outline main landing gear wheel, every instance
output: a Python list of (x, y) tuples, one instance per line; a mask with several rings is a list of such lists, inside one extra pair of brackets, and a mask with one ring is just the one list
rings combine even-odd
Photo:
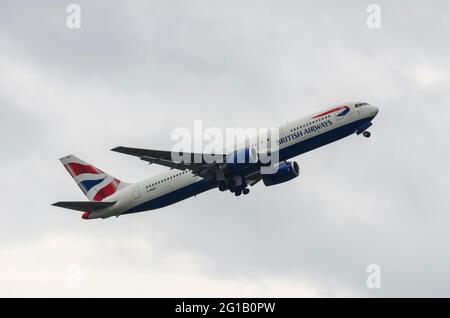
[(250, 190), (247, 188), (246, 188), (242, 190), (242, 193), (245, 195), (249, 194)]
[(240, 196), (242, 192), (241, 191), (237, 191), (233, 194), (235, 194), (235, 196)]
[(369, 138), (371, 135), (372, 134), (368, 131), (364, 131), (363, 134), (364, 137)]

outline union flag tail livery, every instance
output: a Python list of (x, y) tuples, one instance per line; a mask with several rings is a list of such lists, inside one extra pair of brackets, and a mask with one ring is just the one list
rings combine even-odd
[(127, 184), (95, 167), (87, 163), (73, 155), (69, 155), (60, 159), (61, 162), (80, 188), (90, 201), (99, 202), (110, 196), (126, 186)]
[[(352, 135), (361, 135), (367, 138), (372, 134), (366, 130), (372, 126), (372, 121), (378, 113), (378, 108), (365, 102), (350, 102), (333, 106), (308, 116), (292, 121), (279, 127), (279, 135), (275, 141), (277, 146), (276, 151), (278, 158), (269, 164), (273, 167), (271, 174), (263, 173), (262, 166), (268, 167), (262, 159), (268, 149), (258, 142), (242, 145), (237, 144), (233, 152), (217, 154), (214, 157), (222, 159), (212, 163), (209, 159), (212, 154), (190, 153), (182, 153), (180, 162), (180, 152), (124, 147), (115, 147), (113, 151), (133, 156), (152, 164), (158, 164), (171, 169), (167, 172), (153, 176), (132, 184), (127, 184), (72, 155), (60, 159), (60, 160), (90, 201), (66, 201), (54, 203), (55, 206), (82, 212), (82, 219), (95, 219), (141, 212), (162, 208), (215, 188), (223, 192), (228, 191), (237, 196), (248, 195), (251, 187), (261, 181), (265, 186), (270, 187), (284, 183), (298, 177), (300, 172), (299, 165), (294, 161), (287, 161), (292, 158), (328, 144)], [(249, 162), (240, 163), (228, 158), (249, 158)], [(265, 140), (268, 135), (262, 134), (256, 140)]]

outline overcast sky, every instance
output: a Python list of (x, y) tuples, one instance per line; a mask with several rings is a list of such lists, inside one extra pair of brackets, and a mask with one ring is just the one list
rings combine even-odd
[[(74, 1), (81, 6), (81, 29), (66, 28), (68, 1), (0, 1), (0, 120), (1, 148), (0, 296), (283, 296), (287, 297), (316, 296), (450, 296), (450, 240), (448, 127), (450, 76), (450, 3), (446, 1), (376, 1), (381, 7), (381, 29), (369, 29), (366, 24), (368, 1), (131, 1)], [(83, 221), (79, 213), (50, 206), (54, 201), (86, 199), (57, 159), (70, 152), (129, 183), (167, 170), (108, 150), (119, 145), (164, 149), (172, 148), (171, 133), (177, 127), (193, 128), (193, 120), (202, 119), (206, 127), (274, 127), (334, 104), (352, 100), (365, 101), (380, 107), (369, 140), (356, 135), (296, 158), (301, 168), (301, 177), (270, 189), (259, 183), (248, 196), (239, 197), (213, 190), (164, 209), (104, 220)], [(366, 284), (368, 264), (378, 264), (381, 269), (381, 289), (369, 289)]]

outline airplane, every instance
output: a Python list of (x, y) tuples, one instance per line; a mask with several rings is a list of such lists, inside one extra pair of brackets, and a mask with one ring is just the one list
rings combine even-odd
[[(354, 134), (368, 138), (372, 135), (367, 129), (372, 126), (372, 121), (378, 113), (378, 108), (365, 102), (352, 102), (334, 106), (300, 119), (288, 123), (279, 127), (279, 134), (276, 141), (278, 148), (278, 162), (265, 164), (275, 166), (275, 173), (269, 174), (261, 173), (262, 160), (257, 156), (261, 153), (258, 143), (223, 154), (217, 154), (219, 158), (224, 158), (222, 162), (206, 162), (203, 158), (203, 154), (183, 153), (189, 160), (175, 161), (171, 151), (154, 150), (117, 146), (113, 151), (137, 157), (144, 161), (169, 167), (170, 171), (154, 176), (133, 184), (126, 183), (85, 162), (73, 155), (64, 156), (60, 161), (90, 201), (66, 201), (53, 203), (55, 206), (83, 212), (82, 219), (107, 218), (162, 208), (215, 188), (221, 191), (231, 191), (235, 196), (246, 195), (250, 192), (249, 188), (261, 181), (268, 187), (289, 181), (299, 176), (299, 164), (295, 161), (287, 161), (292, 158)], [(242, 154), (246, 160), (242, 163), (235, 160), (237, 154)], [(196, 156), (200, 155), (200, 160), (191, 160)]]

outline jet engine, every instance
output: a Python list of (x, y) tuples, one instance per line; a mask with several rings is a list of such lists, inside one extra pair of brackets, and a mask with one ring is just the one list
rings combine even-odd
[(286, 182), (291, 180), (299, 176), (299, 167), (298, 163), (294, 161), (292, 162), (287, 161), (282, 163), (278, 164), (278, 169), (276, 173), (272, 174), (268, 174), (263, 176), (263, 182), (266, 186), (270, 186)]

